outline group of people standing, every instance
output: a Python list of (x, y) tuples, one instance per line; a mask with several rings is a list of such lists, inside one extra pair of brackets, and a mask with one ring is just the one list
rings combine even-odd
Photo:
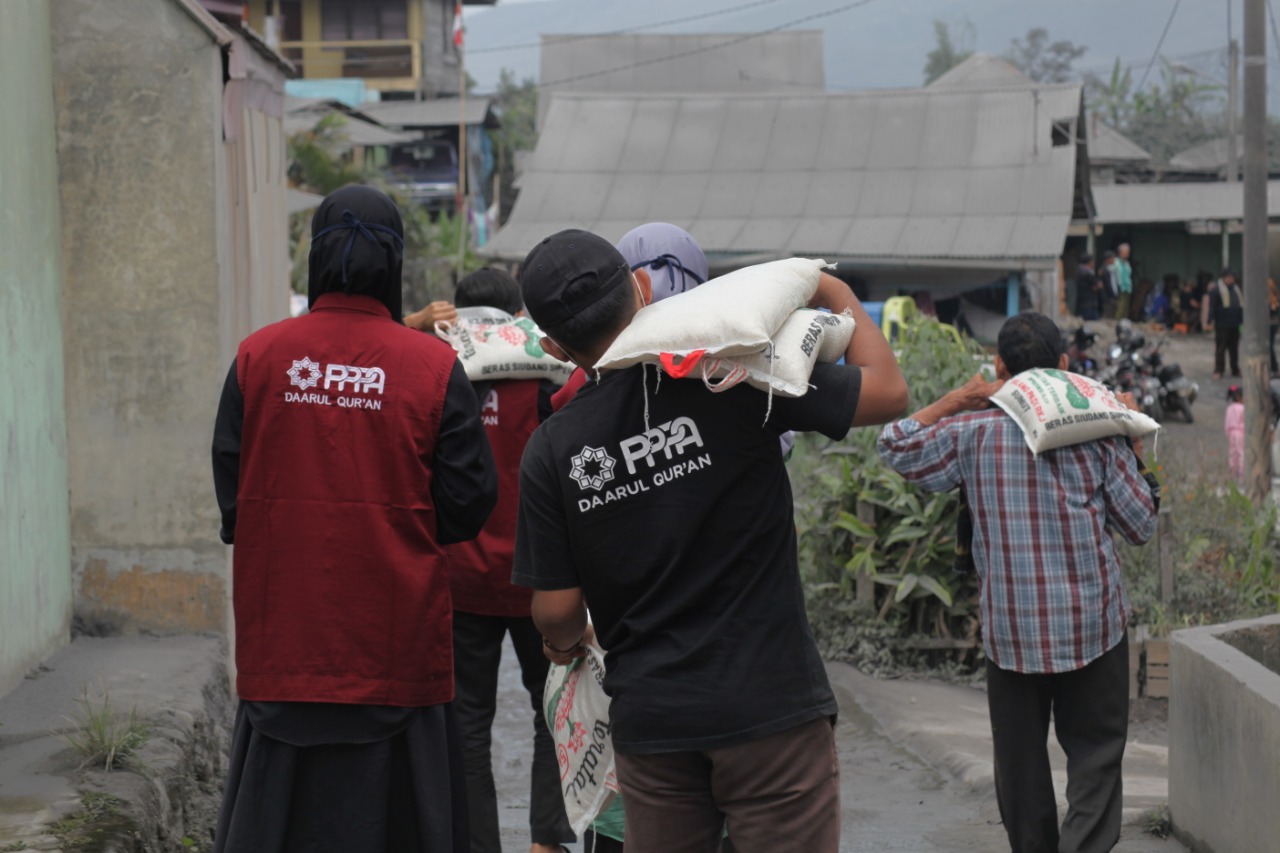
[[(706, 260), (691, 236), (669, 225), (632, 233), (616, 247), (588, 231), (558, 231), (530, 249), (518, 283), (496, 270), (461, 281), (455, 303), (526, 313), (542, 329), (541, 349), (582, 369), (577, 380), (556, 394), (538, 379), (471, 383), (448, 344), (405, 324), (400, 295), (404, 232), (395, 206), (377, 190), (353, 185), (326, 197), (312, 221), (308, 315), (263, 328), (242, 342), (223, 386), (213, 439), (214, 480), (225, 542), (233, 544), (238, 708), (227, 784), (215, 840), (217, 853), (312, 851), (433, 853), (501, 850), (489, 746), (501, 643), (510, 634), (532, 702), (531, 852), (551, 853), (571, 841), (541, 698), (548, 662), (570, 663), (594, 640), (605, 650), (612, 737), (625, 817), (586, 849), (657, 853), (838, 851), (841, 820), (834, 696), (807, 620), (797, 562), (793, 499), (779, 440), (789, 431), (813, 431), (838, 441), (853, 427), (886, 424), (879, 452), (903, 477), (927, 490), (964, 489), (972, 511), (1001, 812), (1013, 851), (1108, 851), (1119, 837), (1121, 760), (1127, 724), (1126, 599), (1110, 531), (1138, 543), (1152, 535), (1159, 491), (1141, 465), (1141, 448), (1112, 437), (1031, 456), (1015, 425), (988, 400), (1001, 381), (1026, 368), (1062, 368), (1061, 335), (1043, 314), (1019, 314), (1000, 331), (995, 383), (978, 378), (904, 420), (908, 391), (891, 348), (846, 283), (823, 273), (810, 306), (853, 315), (858, 326), (840, 364), (818, 364), (804, 397), (773, 398), (744, 384), (717, 394), (698, 381), (651, 381), (645, 366), (597, 370), (599, 358), (647, 305), (706, 280)], [(1051, 711), (1069, 761), (1068, 816), (1059, 828), (1045, 743)], [(426, 327), (434, 310), (409, 317)]]
[[(1154, 286), (1146, 282), (1135, 291), (1129, 244), (1120, 244), (1115, 251), (1105, 251), (1100, 268), (1091, 254), (1079, 255), (1074, 284), (1074, 297), (1067, 305), (1084, 321), (1129, 319), (1135, 321), (1151, 319), (1168, 326), (1180, 326), (1184, 331), (1213, 333), (1215, 345), (1214, 379), (1220, 379), (1229, 365), (1232, 377), (1240, 377), (1239, 354), (1241, 326), (1244, 320), (1243, 294), (1239, 278), (1231, 268), (1224, 268), (1216, 278), (1207, 273), (1179, 284), (1178, 276), (1166, 276), (1164, 282), (1147, 297)], [(1270, 371), (1277, 373), (1276, 334), (1280, 327), (1280, 297), (1274, 280), (1268, 278)]]

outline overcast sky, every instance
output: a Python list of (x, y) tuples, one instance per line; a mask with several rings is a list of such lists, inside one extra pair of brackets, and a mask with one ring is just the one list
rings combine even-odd
[[(1145, 69), (1174, 6), (1174, 0), (870, 0), (863, 6), (794, 27), (823, 30), (827, 86), (833, 90), (920, 86), (925, 57), (934, 44), (933, 19), (945, 20), (958, 35), (967, 29), (971, 34), (970, 47), (998, 55), (1007, 52), (1011, 40), (1040, 25), (1055, 39), (1066, 39), (1089, 47), (1076, 68), (1106, 70), (1117, 57), (1136, 66), (1135, 78)], [(735, 8), (732, 12), (694, 22), (645, 30), (649, 32), (745, 32), (769, 29), (805, 16), (848, 6), (848, 0), (500, 0), (494, 8), (468, 7), (467, 68), (483, 90), (492, 89), (503, 66), (513, 69), (519, 77), (537, 77), (538, 49), (508, 46), (536, 43), (541, 34), (609, 31)], [(1180, 5), (1161, 49), (1163, 55), (1183, 59), (1207, 75), (1225, 76), (1219, 52), (1227, 41), (1227, 0), (1190, 0)], [(1278, 70), (1274, 32), (1268, 33), (1267, 47), (1274, 77)], [(1241, 0), (1234, 0), (1234, 28), (1239, 35), (1242, 10)], [(1150, 78), (1158, 79), (1158, 65)]]

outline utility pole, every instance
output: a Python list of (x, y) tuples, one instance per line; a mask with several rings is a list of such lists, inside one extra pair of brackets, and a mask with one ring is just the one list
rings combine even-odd
[(1232, 37), (1229, 42), (1228, 106), (1227, 115), (1227, 182), (1233, 183), (1239, 180), (1238, 146), (1239, 134), (1238, 126), (1239, 100), (1238, 92), (1239, 84), (1239, 42)]
[(1243, 279), (1245, 331), (1243, 371), (1246, 419), (1245, 490), (1255, 505), (1260, 505), (1270, 493), (1271, 478), (1270, 463), (1269, 322), (1267, 221), (1266, 66), (1265, 50), (1266, 22), (1266, 0), (1245, 0), (1244, 28), (1245, 48), (1244, 78), (1244, 252)]

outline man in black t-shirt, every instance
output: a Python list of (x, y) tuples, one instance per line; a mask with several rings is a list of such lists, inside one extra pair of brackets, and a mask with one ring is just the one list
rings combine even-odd
[[(840, 313), (849, 308), (859, 323), (843, 365), (818, 365), (804, 398), (773, 398), (743, 385), (715, 395), (697, 381), (647, 381), (645, 366), (603, 372), (530, 438), (522, 464), (514, 582), (535, 588), (532, 613), (551, 658), (563, 663), (579, 654), (587, 627), (586, 601), (606, 658), (612, 734), (627, 812), (627, 853), (714, 850), (725, 824), (739, 849), (837, 851), (839, 834), (839, 786), (832, 723), (837, 706), (808, 625), (798, 571), (791, 489), (778, 448), (778, 435), (791, 428), (842, 438), (851, 426), (886, 422), (906, 409), (906, 387), (886, 341), (846, 285), (824, 273), (814, 303)], [(546, 352), (576, 363), (593, 376), (596, 360), (651, 296), (646, 270), (631, 272), (620, 254), (602, 238), (579, 230), (547, 237), (527, 257), (521, 283), (528, 312), (544, 331)]]

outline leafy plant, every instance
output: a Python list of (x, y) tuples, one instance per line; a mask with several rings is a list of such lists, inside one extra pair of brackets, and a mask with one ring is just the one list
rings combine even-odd
[(1168, 838), (1172, 829), (1172, 825), (1170, 811), (1167, 803), (1163, 803), (1149, 812), (1145, 817), (1144, 828), (1147, 833), (1162, 839)]
[(1256, 508), (1234, 484), (1192, 479), (1182, 473), (1175, 458), (1164, 466), (1162, 504), (1170, 511), (1170, 544), (1174, 565), (1173, 599), (1167, 606), (1161, 602), (1159, 574), (1160, 533), (1141, 548), (1120, 548), (1120, 559), (1136, 623), (1149, 625), (1157, 637), (1181, 628), (1253, 617), (1280, 610), (1280, 536), (1277, 532), (1277, 515), (1274, 507)]
[(108, 773), (118, 765), (132, 763), (137, 749), (145, 743), (150, 734), (149, 726), (138, 716), (136, 707), (131, 709), (127, 716), (122, 716), (111, 707), (109, 692), (103, 688), (100, 701), (96, 703), (85, 686), (80, 698), (76, 700), (79, 710), (67, 719), (74, 727), (61, 737), (83, 758), (82, 765), (101, 765)]
[[(802, 437), (793, 467), (800, 486), (797, 496), (802, 564), (807, 583), (825, 596), (839, 595), (852, 601), (856, 577), (863, 573), (876, 583), (875, 604), (863, 603), (863, 617), (891, 624), (898, 639), (914, 634), (943, 640), (975, 638), (978, 629), (976, 580), (970, 575), (959, 575), (952, 571), (959, 503), (956, 493), (927, 494), (908, 484), (881, 461), (876, 448), (879, 429), (856, 430), (845, 442), (825, 446), (810, 436)], [(898, 340), (899, 361), (910, 390), (913, 412), (967, 381), (986, 360), (986, 350), (968, 338), (958, 342), (935, 321), (924, 319), (908, 326)]]

